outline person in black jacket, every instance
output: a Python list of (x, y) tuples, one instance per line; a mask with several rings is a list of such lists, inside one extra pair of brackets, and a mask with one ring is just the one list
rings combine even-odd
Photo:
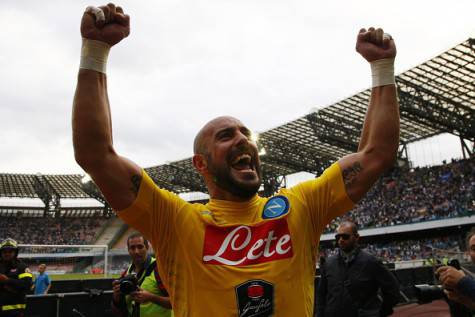
[(26, 306), (26, 293), (30, 290), (32, 282), (32, 274), (24, 263), (18, 259), (18, 243), (14, 240), (7, 237), (0, 245), (0, 317), (23, 317)]
[[(358, 245), (359, 236), (356, 225), (352, 222), (342, 222), (337, 229), (335, 237), (339, 247), (338, 254), (330, 257), (324, 261), (320, 268), (321, 276), (317, 290), (317, 317), (380, 317), (392, 315), (394, 305), (399, 301), (399, 285), (395, 277), (373, 256), (360, 249)], [(382, 299), (377, 294), (381, 289)]]
[[(443, 266), (438, 268), (436, 276), (438, 276), (439, 280), (444, 288), (444, 291), (447, 297), (447, 301), (451, 310), (451, 316), (475, 316), (475, 278), (468, 270), (464, 269), (459, 270), (451, 266)], [(475, 230), (472, 229), (468, 234), (466, 240), (466, 244), (467, 252), (471, 259), (473, 265), (475, 263)], [(459, 308), (460, 304), (464, 306), (464, 308)]]

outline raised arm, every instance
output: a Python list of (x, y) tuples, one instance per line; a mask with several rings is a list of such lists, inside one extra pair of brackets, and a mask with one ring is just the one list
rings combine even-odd
[(90, 175), (109, 203), (116, 210), (120, 210), (129, 206), (135, 199), (141, 179), (141, 169), (134, 163), (118, 155), (113, 148), (111, 116), (107, 91), (107, 80), (105, 72), (106, 61), (110, 47), (118, 43), (128, 35), (130, 30), (129, 18), (120, 7), (116, 7), (112, 4), (98, 8), (89, 7), (83, 15), (81, 23), (81, 33), (83, 40), (81, 56), (81, 62), (76, 91), (74, 98), (72, 119), (74, 152), (77, 163)]
[(399, 141), (399, 108), (394, 77), (394, 59), (396, 55), (396, 49), (393, 39), (389, 36), (384, 34), (382, 29), (369, 28), (368, 32), (364, 29), (360, 30), (357, 39), (356, 49), (371, 65), (373, 80), (373, 85), (370, 102), (366, 115), (359, 145), (358, 151), (339, 160), (347, 193), (355, 203), (360, 200), (384, 171), (392, 166), (396, 158)]

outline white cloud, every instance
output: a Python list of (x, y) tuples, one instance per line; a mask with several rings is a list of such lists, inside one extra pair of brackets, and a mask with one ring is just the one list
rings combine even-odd
[[(199, 2), (187, 0), (161, 1), (128, 1), (120, 3), (132, 18), (132, 35), (112, 50), (109, 65), (109, 91), (113, 114), (114, 137), (117, 150), (145, 167), (190, 156), (193, 136), (206, 121), (217, 115), (230, 114), (238, 117), (253, 129), (263, 131), (306, 114), (313, 106), (325, 106), (366, 88), (369, 84), (369, 67), (354, 50), (356, 33), (361, 26), (382, 26), (394, 36), (398, 47), (397, 70), (403, 71), (436, 55), (475, 34), (472, 22), (475, 5), (474, 0), (460, 0), (447, 5), (446, 1), (339, 1), (323, 2), (304, 0), (245, 1), (211, 0)], [(82, 10), (91, 3), (84, 1), (48, 1), (47, 5), (42, 1), (0, 1), (0, 26), (3, 30), (0, 54), (0, 127), (0, 172), (74, 173), (80, 171), (73, 159), (70, 126), (71, 107), (78, 64), (80, 43), (79, 26)]]

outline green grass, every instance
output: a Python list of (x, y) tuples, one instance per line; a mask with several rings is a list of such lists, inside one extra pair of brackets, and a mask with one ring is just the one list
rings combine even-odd
[[(70, 280), (95, 279), (99, 279), (104, 278), (104, 274), (95, 274), (75, 273), (71, 273), (69, 274), (49, 275), (52, 280)], [(107, 278), (117, 278), (121, 275), (119, 274), (112, 274), (107, 276)]]

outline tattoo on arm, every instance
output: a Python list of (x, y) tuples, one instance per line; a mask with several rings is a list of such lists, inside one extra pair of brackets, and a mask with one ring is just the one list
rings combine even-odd
[(135, 193), (137, 196), (139, 189), (142, 178), (140, 175), (133, 175), (131, 178), (131, 191)]
[(356, 180), (358, 175), (363, 169), (363, 168), (359, 162), (355, 162), (353, 165), (343, 170), (342, 175), (343, 173), (343, 179), (346, 186), (349, 186), (353, 184)]

